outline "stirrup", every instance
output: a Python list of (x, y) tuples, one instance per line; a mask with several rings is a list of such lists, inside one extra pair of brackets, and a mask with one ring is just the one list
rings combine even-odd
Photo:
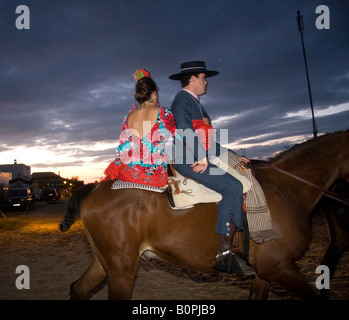
[(217, 261), (213, 267), (213, 268), (219, 271), (224, 272), (231, 274), (235, 274), (238, 276), (250, 276), (255, 274), (255, 270), (242, 258), (237, 254), (231, 253), (225, 255), (221, 260)]

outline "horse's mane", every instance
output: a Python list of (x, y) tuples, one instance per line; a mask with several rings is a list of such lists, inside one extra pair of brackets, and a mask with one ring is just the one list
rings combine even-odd
[(293, 146), (282, 152), (281, 152), (273, 158), (268, 159), (266, 162), (270, 164), (278, 161), (284, 158), (297, 151), (305, 146), (311, 147), (320, 143), (326, 138), (331, 137), (334, 135), (337, 135), (341, 133), (349, 132), (349, 130), (342, 130), (338, 131), (324, 134), (316, 138), (310, 139), (302, 143), (293, 145)]

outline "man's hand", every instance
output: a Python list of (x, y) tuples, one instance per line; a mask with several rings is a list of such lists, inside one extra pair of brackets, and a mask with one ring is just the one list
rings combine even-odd
[(208, 165), (208, 161), (206, 157), (201, 160), (197, 161), (195, 161), (193, 165), (190, 166), (193, 168), (194, 173), (202, 173), (207, 169)]
[(241, 162), (243, 163), (241, 164), (245, 164), (250, 163), (250, 160), (246, 158), (239, 156), (238, 157), (240, 161)]

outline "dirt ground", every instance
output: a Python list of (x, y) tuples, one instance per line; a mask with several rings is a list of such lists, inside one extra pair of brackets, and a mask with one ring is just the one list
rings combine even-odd
[[(31, 212), (14, 212), (6, 213), (7, 219), (0, 215), (0, 300), (65, 300), (69, 298), (69, 286), (75, 280), (85, 271), (89, 264), (91, 255), (91, 250), (85, 236), (80, 219), (78, 219), (68, 232), (62, 233), (58, 227), (65, 214), (66, 200), (58, 203), (37, 202)], [(155, 259), (151, 254), (141, 259), (134, 284), (132, 299), (143, 300), (248, 300), (249, 294), (250, 277), (239, 278), (225, 274), (200, 274), (179, 268), (161, 260)], [(315, 286), (315, 280), (320, 275), (315, 273), (315, 269), (319, 265), (328, 245), (328, 238), (324, 221), (322, 217), (317, 217), (312, 219), (313, 240), (308, 251), (298, 264), (305, 276), (308, 282)], [(334, 277), (331, 281), (331, 300), (349, 300), (349, 253), (347, 252), (341, 259)], [(16, 280), (22, 273), (15, 273), (18, 265), (26, 265), (30, 271), (30, 289), (20, 289), (16, 288)], [(269, 300), (283, 300), (294, 299), (278, 286), (273, 284), (269, 296)], [(108, 289), (106, 285), (91, 298), (95, 300), (107, 300)]]

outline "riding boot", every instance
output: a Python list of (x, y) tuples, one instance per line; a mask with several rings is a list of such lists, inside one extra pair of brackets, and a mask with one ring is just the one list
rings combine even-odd
[(234, 237), (232, 241), (232, 253), (236, 253), (243, 252), (243, 231), (240, 231), (236, 232)]
[[(254, 274), (254, 269), (248, 265), (248, 261), (242, 253), (242, 236), (243, 232), (237, 232), (237, 228), (234, 224), (230, 224), (230, 229), (228, 235), (219, 235), (219, 242), (218, 251), (216, 257), (216, 264), (212, 267), (222, 272), (233, 273), (239, 276), (246, 276)], [(233, 241), (235, 235), (239, 235), (239, 246), (234, 248)]]
[(225, 235), (219, 235), (218, 251), (217, 252), (216, 259), (216, 263), (214, 266), (214, 268), (221, 271), (228, 272), (228, 267), (230, 258), (232, 251), (232, 242), (237, 230), (236, 226), (233, 224), (228, 225), (227, 223), (228, 230), (229, 232)]

